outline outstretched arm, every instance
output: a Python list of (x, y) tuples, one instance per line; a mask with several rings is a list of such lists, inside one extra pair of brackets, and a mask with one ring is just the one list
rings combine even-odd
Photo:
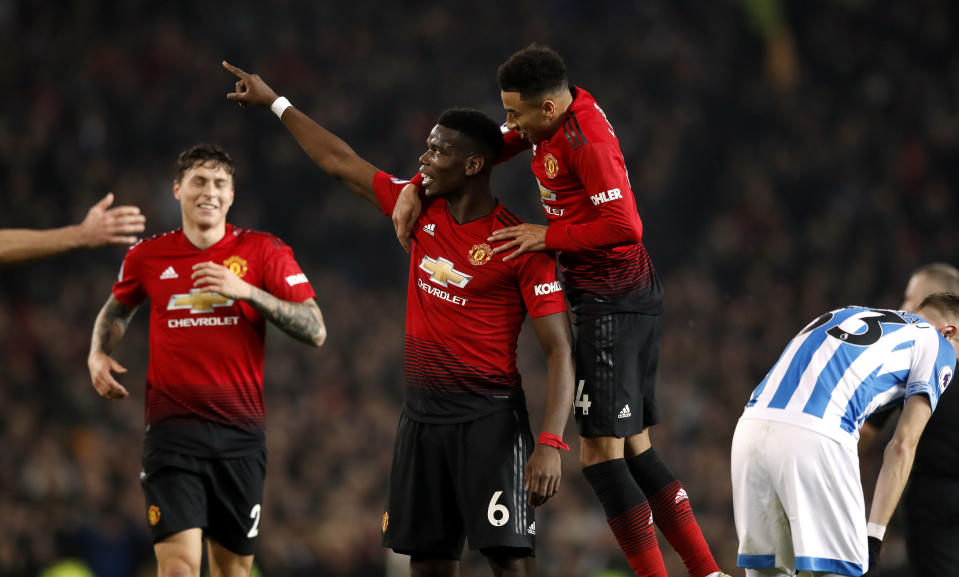
[(245, 301), (271, 322), (288, 335), (302, 342), (317, 347), (321, 346), (325, 341), (327, 333), (322, 313), (314, 299), (310, 298), (300, 303), (283, 300), (242, 280), (225, 266), (211, 262), (203, 262), (195, 265), (193, 274), (194, 286), (211, 291), (232, 299)]
[[(378, 169), (355, 153), (347, 143), (318, 124), (305, 114), (292, 106), (288, 106), (280, 114), (281, 119), (305, 152), (322, 170), (331, 176), (346, 183), (357, 194), (379, 207), (379, 203), (373, 190), (373, 179)], [(277, 94), (271, 89), (259, 75), (246, 73), (224, 61), (222, 66), (238, 78), (234, 92), (227, 95), (228, 99), (236, 101), (242, 105), (251, 105), (271, 106), (278, 98)]]
[(93, 385), (101, 397), (109, 399), (122, 399), (128, 397), (130, 393), (113, 377), (112, 372), (123, 374), (128, 371), (114, 359), (110, 355), (122, 339), (131, 320), (138, 307), (125, 305), (117, 300), (111, 295), (97, 316), (92, 335), (90, 352), (88, 358), (88, 367)]
[(6, 265), (53, 256), (77, 248), (90, 248), (108, 244), (132, 244), (137, 241), (136, 234), (143, 232), (145, 228), (145, 218), (136, 206), (120, 206), (108, 208), (113, 201), (113, 194), (109, 193), (92, 207), (80, 224), (47, 230), (13, 229), (0, 230), (0, 265)]
[[(537, 506), (544, 503), (558, 491), (561, 479), (561, 458), (557, 441), (561, 440), (573, 402), (574, 370), (571, 352), (572, 338), (566, 311), (531, 319), (541, 345), (547, 356), (546, 402), (541, 436), (526, 466), (526, 488), (530, 504)], [(552, 444), (543, 443), (544, 437), (553, 438)]]

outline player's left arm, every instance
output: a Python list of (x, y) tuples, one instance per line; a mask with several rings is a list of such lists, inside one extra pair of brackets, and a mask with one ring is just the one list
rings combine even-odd
[(559, 444), (566, 426), (573, 400), (574, 370), (572, 355), (572, 338), (567, 313), (564, 311), (534, 318), (532, 322), (539, 341), (547, 357), (547, 374), (545, 411), (540, 438), (526, 466), (526, 481), (525, 486), (530, 504), (536, 506), (543, 504), (558, 491), (561, 479), (561, 461)]
[(570, 168), (580, 181), (592, 204), (597, 208), (598, 217), (589, 222), (581, 224), (554, 224), (549, 227), (527, 223), (495, 231), (489, 239), (494, 242), (508, 241), (496, 248), (494, 252), (513, 251), (503, 259), (508, 260), (528, 251), (559, 250), (574, 252), (603, 249), (642, 241), (643, 228), (636, 207), (621, 152), (615, 143), (598, 142), (589, 144), (574, 153)]
[(194, 265), (192, 276), (195, 287), (215, 292), (225, 297), (249, 303), (254, 309), (288, 335), (307, 344), (317, 347), (321, 346), (325, 341), (327, 334), (322, 312), (314, 299), (309, 298), (301, 302), (292, 302), (281, 299), (264, 290), (254, 286), (240, 278), (225, 266), (212, 262), (204, 262)]
[(879, 555), (883, 534), (901, 497), (913, 464), (917, 443), (932, 413), (929, 397), (924, 394), (914, 394), (907, 398), (892, 438), (886, 446), (881, 467), (868, 517), (869, 529), (870, 570), (869, 575), (875, 575), (878, 569), (872, 565), (878, 565)]

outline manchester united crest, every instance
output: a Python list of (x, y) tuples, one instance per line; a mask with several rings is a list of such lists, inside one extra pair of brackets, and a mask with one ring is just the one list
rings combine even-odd
[(486, 263), (492, 258), (492, 247), (484, 242), (473, 246), (468, 253), (468, 259), (471, 264), (478, 266)]
[(248, 269), (247, 262), (246, 260), (238, 256), (234, 255), (225, 260), (223, 264), (233, 272), (238, 278), (243, 278)]
[(151, 505), (148, 510), (148, 519), (151, 526), (157, 525), (159, 521), (161, 516), (160, 509), (155, 505)]
[(544, 158), (544, 166), (545, 172), (548, 178), (552, 179), (557, 176), (559, 171), (559, 167), (558, 160), (551, 153), (547, 153)]
[(384, 534), (387, 530), (389, 522), (389, 516), (388, 512), (384, 512), (382, 519), (382, 531)]

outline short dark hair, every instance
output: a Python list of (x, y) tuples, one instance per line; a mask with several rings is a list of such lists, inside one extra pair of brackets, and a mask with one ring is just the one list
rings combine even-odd
[(922, 316), (920, 312), (925, 308), (929, 308), (935, 310), (947, 318), (954, 321), (959, 321), (959, 296), (949, 292), (939, 292), (926, 296), (916, 310), (918, 315)]
[(482, 154), (487, 160), (494, 160), (499, 157), (504, 145), (502, 132), (498, 123), (485, 114), (475, 109), (463, 108), (451, 108), (442, 113), (437, 123), (439, 125), (459, 132), (468, 138), (478, 153)]
[(941, 262), (935, 262), (923, 266), (915, 270), (912, 276), (921, 274), (940, 285), (944, 291), (959, 294), (959, 269), (950, 264)]
[(497, 79), (501, 92), (518, 92), (523, 100), (531, 98), (544, 96), (568, 87), (567, 69), (563, 60), (558, 53), (547, 46), (535, 43), (518, 51), (511, 56), (498, 68)]
[(214, 144), (202, 143), (194, 146), (180, 153), (176, 162), (175, 168), (177, 176), (177, 181), (181, 180), (185, 173), (199, 164), (202, 165), (212, 161), (215, 165), (221, 165), (231, 177), (235, 176), (235, 165), (233, 159), (225, 150)]

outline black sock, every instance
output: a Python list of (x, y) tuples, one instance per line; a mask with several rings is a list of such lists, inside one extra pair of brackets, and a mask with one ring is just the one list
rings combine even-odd
[(599, 499), (609, 520), (632, 508), (646, 501), (646, 497), (631, 474), (624, 459), (612, 459), (583, 468), (583, 473)]
[(626, 461), (632, 476), (643, 492), (648, 496), (655, 495), (663, 488), (677, 480), (675, 476), (658, 455), (655, 449), (651, 447), (642, 453)]

